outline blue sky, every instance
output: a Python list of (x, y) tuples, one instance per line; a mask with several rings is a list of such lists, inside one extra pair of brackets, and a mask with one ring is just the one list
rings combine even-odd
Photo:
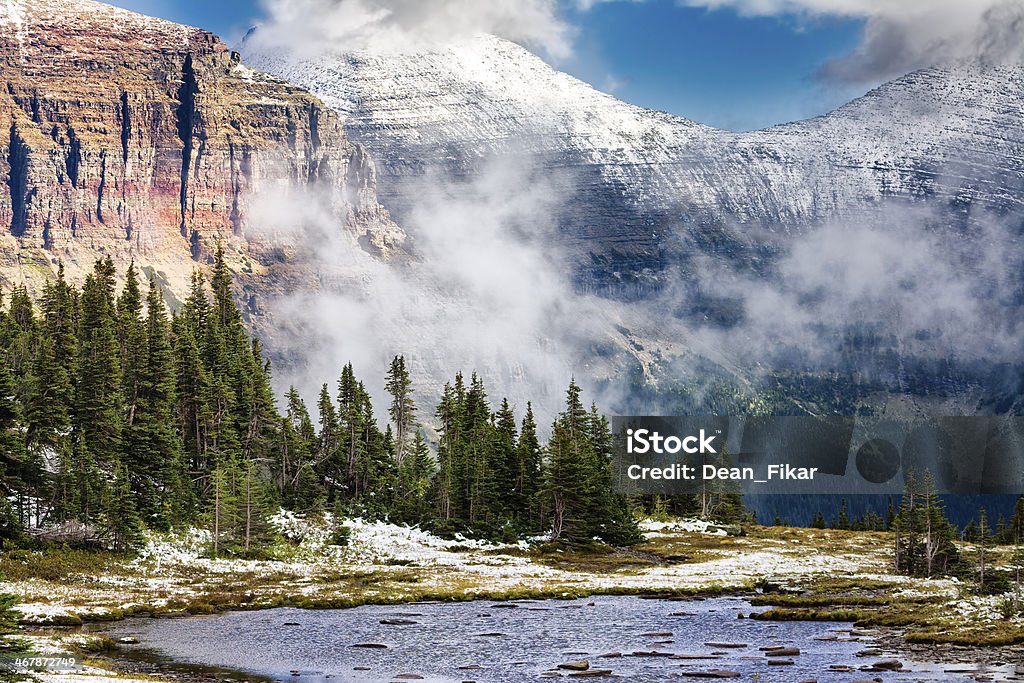
[[(573, 55), (555, 62), (556, 66), (629, 102), (678, 114), (707, 124), (734, 130), (757, 128), (823, 113), (864, 92), (868, 85), (844, 86), (819, 76), (823, 65), (854, 50), (862, 39), (864, 20), (852, 18), (798, 18), (791, 16), (749, 17), (728, 9), (711, 10), (682, 6), (671, 0), (649, 0), (645, 2), (601, 2), (585, 11), (565, 1), (560, 13), (575, 30)], [(112, 4), (212, 30), (230, 41), (239, 36), (263, 13), (257, 0), (114, 0)]]

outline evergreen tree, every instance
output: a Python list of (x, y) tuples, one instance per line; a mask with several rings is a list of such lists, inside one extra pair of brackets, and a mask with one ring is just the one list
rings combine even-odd
[(276, 465), (276, 481), (278, 493), (283, 505), (290, 509), (309, 510), (319, 506), (324, 498), (322, 483), (316, 471), (315, 455), (318, 448), (318, 439), (314, 425), (305, 404), (293, 386), (286, 395), (287, 408), (280, 432), (278, 451), (280, 455)]
[(1009, 524), (1008, 533), (1012, 539), (1019, 541), (1024, 542), (1024, 496), (1019, 496), (1015, 502), (1013, 515)]
[(516, 448), (516, 467), (514, 487), (514, 509), (521, 528), (532, 531), (539, 530), (541, 514), (539, 496), (541, 488), (542, 464), (542, 451), (537, 434), (537, 428), (532, 405), (528, 401), (526, 413), (523, 419)]
[(429, 514), (430, 504), (428, 496), (435, 469), (426, 440), (420, 430), (416, 430), (412, 447), (408, 455), (399, 466), (399, 496), (398, 501), (401, 508), (400, 517), (405, 521), (415, 524), (427, 518)]
[[(540, 444), (531, 404), (519, 428), (507, 399), (494, 412), (483, 380), (474, 372), (467, 386), (460, 372), (445, 388), (437, 411), (438, 445), (436, 462), (417, 422), (405, 358), (397, 355), (388, 370), (389, 422), (381, 432), (367, 390), (347, 363), (339, 380), (336, 406), (325, 384), (318, 398), (318, 426), (295, 389), (288, 392), (283, 416), (277, 409), (263, 349), (245, 331), (223, 250), (217, 249), (209, 291), (197, 270), (187, 299), (169, 321), (165, 301), (152, 277), (144, 298), (135, 267), (129, 266), (121, 294), (115, 297), (115, 270), (111, 259), (99, 260), (80, 291), (65, 281), (62, 267), (44, 290), (38, 318), (24, 287), (13, 290), (7, 309), (0, 311), (0, 535), (17, 541), (26, 523), (79, 521), (118, 551), (138, 547), (146, 527), (162, 529), (193, 522), (197, 511), (208, 511), (214, 555), (257, 553), (269, 538), (269, 517), (279, 503), (292, 510), (333, 512), (420, 523), (439, 517), (441, 528), (498, 537), (539, 530), (550, 524), (556, 539), (573, 543), (629, 543), (637, 534), (627, 500), (613, 493), (610, 466), (612, 436), (606, 419), (594, 407), (584, 410), (574, 381), (546, 451)], [(729, 509), (732, 493), (714, 492), (715, 510)]]
[(930, 472), (925, 472), (920, 493), (921, 509), (924, 519), (921, 525), (923, 536), (922, 540), (924, 560), (924, 571), (927, 576), (946, 574), (952, 571), (959, 558), (959, 553), (955, 544), (956, 532), (946, 516), (942, 501), (938, 494)]
[(53, 340), (43, 332), (40, 336), (32, 368), (30, 386), (26, 400), (26, 443), (37, 459), (42, 459), (59, 448), (64, 441), (71, 427), (72, 393), (72, 384), (64, 366), (58, 358)]
[(209, 375), (204, 364), (199, 340), (204, 339), (209, 304), (205, 294), (201, 274), (193, 273), (191, 290), (180, 312), (172, 320), (174, 366), (177, 399), (178, 429), (183, 441), (186, 463), (192, 479), (196, 482), (202, 482), (211, 460), (210, 426), (213, 420), (210, 404), (206, 401), (212, 394)]
[(88, 276), (82, 291), (82, 307), (78, 349), (78, 360), (74, 417), (75, 429), (82, 435), (82, 446), (98, 465), (114, 470), (119, 460), (123, 422), (122, 414), (120, 361), (118, 355), (119, 346), (114, 305), (114, 266), (110, 258), (97, 262), (93, 273)]
[(567, 391), (566, 407), (553, 424), (551, 440), (548, 445), (548, 460), (545, 475), (545, 493), (549, 500), (551, 513), (552, 540), (563, 540), (573, 543), (585, 543), (596, 537), (614, 543), (620, 543), (636, 537), (636, 529), (623, 502), (611, 494), (611, 473), (607, 457), (610, 450), (610, 433), (605, 422), (596, 425), (592, 414), (588, 414), (581, 403), (579, 386), (572, 380)]
[(842, 498), (840, 504), (840, 510), (837, 519), (833, 522), (832, 527), (833, 529), (844, 530), (851, 530), (851, 524), (848, 513), (847, 506), (847, 502), (845, 498)]
[(992, 544), (993, 536), (989, 523), (987, 513), (984, 507), (980, 507), (978, 512), (977, 535), (976, 545), (977, 547), (977, 562), (978, 584), (979, 589), (985, 590), (986, 586), (986, 574), (989, 562), (988, 551)]
[(333, 503), (339, 485), (349, 486), (354, 476), (354, 468), (350, 471), (347, 463), (343, 463), (341, 457), (341, 428), (336, 408), (330, 394), (327, 384), (323, 384), (318, 399), (317, 406), (319, 417), (319, 426), (314, 454), (314, 464), (316, 473), (320, 480), (320, 487), (325, 491), (328, 503)]
[(471, 377), (470, 385), (462, 405), (461, 425), (463, 437), (459, 458), (462, 464), (463, 477), (463, 508), (459, 517), (471, 526), (484, 528), (491, 532), (498, 522), (494, 507), (497, 485), (492, 467), (492, 454), (495, 444), (494, 426), (484, 383), (475, 371)]
[(905, 489), (899, 510), (893, 521), (896, 571), (904, 574), (932, 576), (952, 572), (959, 561), (959, 553), (955, 544), (955, 531), (946, 516), (941, 500), (937, 494), (933, 481), (928, 473), (920, 481), (910, 472), (905, 477)]
[(119, 350), (118, 355), (121, 360), (123, 401), (125, 413), (125, 427), (130, 428), (134, 421), (140, 389), (140, 379), (146, 360), (146, 334), (145, 325), (142, 319), (142, 297), (137, 272), (132, 261), (127, 269), (125, 285), (116, 303), (116, 308)]
[[(0, 594), (0, 659), (7, 658), (26, 652), (29, 648), (27, 642), (22, 639), (13, 636), (19, 632), (18, 620), (21, 614), (14, 608), (18, 601), (16, 596), (9, 594)], [(23, 676), (6, 672), (0, 666), (0, 681), (11, 682), (19, 680), (25, 680)]]
[[(194, 504), (181, 437), (175, 428), (177, 408), (174, 354), (171, 344), (169, 323), (164, 302), (155, 282), (151, 278), (146, 301), (147, 310), (138, 351), (135, 355), (129, 413), (126, 423), (124, 438), (125, 448), (124, 461), (131, 466), (132, 488), (137, 497), (139, 513), (148, 525), (165, 529), (177, 522), (183, 521)], [(130, 308), (124, 307), (121, 314), (134, 318), (135, 314), (125, 314)]]
[(110, 488), (107, 503), (105, 527), (111, 547), (115, 550), (123, 552), (133, 550), (142, 544), (144, 525), (135, 505), (135, 495), (132, 490), (127, 466), (119, 462), (116, 467), (114, 480)]
[(338, 384), (338, 406), (339, 458), (325, 460), (326, 469), (335, 486), (346, 490), (349, 496), (356, 498), (361, 494), (359, 473), (368, 455), (366, 451), (367, 443), (365, 437), (370, 425), (364, 425), (364, 407), (362, 403), (362, 383), (357, 380), (351, 362), (343, 368)]
[(211, 524), (212, 554), (214, 558), (220, 557), (221, 553), (232, 544), (231, 532), (238, 525), (235, 516), (237, 509), (237, 499), (236, 492), (238, 471), (233, 459), (222, 459), (217, 462), (211, 474), (210, 518)]
[(237, 477), (238, 489), (235, 493), (235, 499), (240, 509), (239, 513), (235, 516), (239, 521), (241, 528), (238, 533), (241, 538), (241, 552), (248, 555), (256, 548), (263, 546), (269, 541), (271, 533), (270, 526), (270, 517), (277, 504), (277, 500), (273, 495), (257, 463), (251, 459), (243, 460)]
[(386, 377), (385, 387), (392, 399), (389, 410), (389, 415), (394, 426), (395, 450), (395, 459), (400, 466), (411, 445), (413, 426), (415, 422), (415, 405), (411, 395), (411, 382), (403, 356), (396, 356), (392, 361)]
[(435, 479), (434, 494), (439, 519), (449, 521), (456, 515), (459, 504), (461, 487), (457, 453), (459, 446), (460, 407), (457, 402), (455, 391), (450, 383), (446, 383), (443, 388), (441, 400), (435, 413), (439, 423), (438, 432), (438, 474)]
[[(607, 543), (614, 545), (627, 545), (637, 542), (641, 537), (625, 496), (614, 493), (611, 463), (613, 456), (613, 436), (607, 418), (598, 412), (596, 405), (592, 403), (589, 418), (589, 436), (592, 446), (594, 459), (591, 464), (591, 493), (589, 517), (594, 525), (594, 535)], [(723, 491), (719, 497), (719, 508), (724, 512), (735, 503), (730, 493)]]
[[(20, 407), (15, 397), (14, 381), (6, 363), (0, 362), (0, 494), (0, 540), (17, 538), (28, 521), (29, 511), (29, 493), (38, 493), (43, 474), (38, 462), (29, 457), (21, 430)], [(16, 501), (12, 510), (10, 504), (11, 500)]]

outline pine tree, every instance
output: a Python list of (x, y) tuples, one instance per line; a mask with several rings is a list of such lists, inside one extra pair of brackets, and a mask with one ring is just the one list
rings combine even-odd
[(12, 291), (8, 310), (0, 339), (5, 350), (6, 361), (15, 383), (15, 396), (19, 402), (23, 400), (28, 391), (30, 371), (35, 351), (36, 341), (38, 337), (33, 305), (25, 286), (19, 284)]
[[(613, 456), (613, 436), (607, 418), (599, 413), (596, 404), (592, 403), (589, 418), (589, 434), (594, 458), (591, 464), (592, 490), (589, 516), (594, 526), (594, 535), (607, 543), (614, 545), (626, 545), (637, 542), (641, 537), (625, 496), (614, 493), (611, 463)], [(723, 493), (720, 497), (722, 510), (733, 504), (733, 500)]]
[[(139, 512), (148, 525), (165, 529), (177, 522), (183, 521), (194, 504), (181, 437), (175, 428), (177, 411), (175, 355), (171, 346), (169, 323), (164, 302), (155, 282), (151, 278), (146, 301), (147, 310), (132, 372), (134, 388), (129, 399), (132, 403), (126, 423), (124, 436), (125, 448), (124, 461), (131, 465), (133, 490), (137, 496)], [(122, 316), (131, 309), (123, 307)]]
[(315, 470), (327, 497), (327, 502), (333, 504), (339, 485), (349, 486), (354, 476), (354, 467), (351, 472), (347, 463), (341, 462), (341, 428), (337, 412), (326, 382), (321, 388), (317, 404), (319, 421), (315, 451)]
[(987, 512), (984, 507), (980, 507), (978, 514), (978, 521), (977, 526), (978, 530), (976, 543), (977, 547), (977, 561), (978, 583), (979, 589), (984, 591), (986, 587), (986, 574), (988, 567), (988, 551), (992, 544), (993, 538), (988, 519)]
[(571, 543), (588, 543), (594, 537), (616, 544), (634, 541), (638, 532), (623, 498), (612, 493), (609, 457), (611, 452), (611, 434), (605, 418), (597, 416), (596, 409), (588, 413), (582, 406), (579, 386), (572, 380), (567, 391), (566, 407), (556, 420), (552, 429), (552, 437), (548, 445), (548, 460), (545, 475), (545, 494), (549, 501), (551, 513), (552, 540), (565, 540)]
[(270, 533), (269, 520), (276, 501), (268, 487), (257, 463), (251, 459), (242, 462), (237, 475), (238, 487), (234, 497), (240, 509), (236, 516), (241, 527), (238, 532), (241, 540), (241, 551), (248, 555), (256, 548), (264, 545), (269, 541)]
[(63, 364), (59, 361), (52, 339), (44, 333), (40, 335), (32, 369), (30, 386), (26, 400), (26, 441), (29, 448), (39, 460), (46, 458), (46, 453), (56, 451), (66, 437), (71, 427), (72, 393), (72, 384)]
[(930, 474), (926, 472), (925, 478), (919, 480), (909, 473), (905, 477), (905, 489), (899, 510), (893, 521), (895, 548), (895, 565), (898, 572), (909, 575), (931, 575), (951, 573), (959, 561), (959, 553), (955, 544), (956, 534), (946, 515)]
[[(18, 624), (20, 613), (14, 608), (18, 601), (16, 596), (9, 594), (0, 594), (0, 660), (28, 651), (29, 645), (25, 640), (14, 637), (20, 630)], [(0, 681), (12, 681), (24, 680), (23, 676), (7, 673), (0, 666)]]
[(74, 405), (74, 381), (77, 364), (77, 346), (76, 331), (79, 317), (77, 292), (64, 280), (64, 268), (60, 264), (56, 281), (46, 283), (43, 291), (38, 335), (25, 404), (26, 443), (34, 458), (52, 468), (59, 451), (70, 449), (68, 436), (72, 426), (71, 418)]
[(515, 416), (506, 397), (502, 402), (499, 410), (494, 414), (493, 423), (494, 430), (489, 465), (493, 482), (493, 495), (491, 505), (493, 515), (500, 521), (510, 521), (519, 516), (520, 510), (515, 509), (519, 502), (516, 496), (516, 487), (518, 468), (516, 444), (518, 436)]
[(178, 429), (183, 442), (186, 463), (192, 477), (201, 482), (209, 467), (211, 451), (210, 426), (213, 420), (210, 404), (207, 399), (211, 396), (210, 378), (203, 360), (203, 354), (200, 344), (205, 337), (206, 322), (209, 316), (209, 302), (204, 291), (202, 275), (198, 271), (193, 273), (190, 292), (179, 313), (174, 316), (171, 322), (173, 337), (175, 387), (178, 400)]
[(826, 529), (826, 522), (823, 513), (819, 511), (815, 513), (815, 514), (811, 522), (810, 527), (816, 529)]
[(457, 452), (459, 445), (459, 418), (460, 406), (457, 405), (455, 392), (450, 383), (445, 383), (441, 399), (435, 414), (439, 422), (438, 433), (438, 474), (435, 479), (434, 494), (438, 516), (441, 520), (450, 521), (456, 514), (461, 489), (457, 459)]
[(586, 414), (580, 401), (580, 389), (572, 380), (567, 391), (566, 408), (556, 420), (552, 428), (552, 435), (548, 445), (548, 460), (545, 475), (545, 491), (551, 503), (552, 540), (567, 539), (572, 542), (586, 540), (587, 527), (582, 515), (586, 497), (587, 461), (589, 457), (585, 435)]
[(537, 434), (537, 427), (531, 403), (527, 403), (527, 410), (523, 419), (516, 450), (516, 469), (514, 506), (522, 528), (529, 531), (539, 530), (541, 514), (539, 495), (541, 488), (542, 464), (542, 451)]
[(368, 426), (363, 424), (364, 410), (361, 402), (362, 394), (362, 384), (357, 380), (351, 362), (343, 368), (338, 384), (338, 406), (339, 456), (337, 460), (325, 459), (326, 469), (336, 488), (340, 487), (348, 491), (349, 496), (356, 498), (362, 493), (360, 486), (361, 482), (359, 475), (363, 461), (367, 458), (365, 433)]
[(82, 307), (78, 349), (78, 359), (74, 418), (75, 428), (82, 436), (82, 446), (97, 465), (114, 470), (119, 460), (123, 424), (119, 348), (114, 301), (114, 266), (109, 257), (104, 261), (97, 262), (93, 273), (88, 276), (82, 291)]
[(116, 551), (127, 552), (140, 546), (143, 539), (144, 525), (135, 505), (135, 495), (132, 490), (127, 466), (120, 462), (116, 467), (114, 480), (110, 488), (105, 513), (105, 527), (111, 547)]
[(427, 443), (421, 431), (416, 429), (411, 451), (399, 467), (399, 502), (401, 506), (401, 516), (404, 521), (415, 524), (426, 520), (429, 515), (430, 505), (428, 496), (435, 469)]
[(1012, 538), (1017, 539), (1024, 543), (1024, 496), (1019, 496), (1016, 501), (1014, 507), (1014, 512), (1009, 525), (1008, 532)]
[(484, 528), (490, 532), (498, 522), (494, 507), (496, 495), (496, 481), (492, 467), (492, 453), (495, 446), (495, 437), (491, 411), (483, 380), (474, 371), (462, 407), (462, 452), (459, 457), (463, 464), (464, 479), (462, 519), (471, 526)]
[(838, 516), (832, 525), (832, 529), (845, 530), (851, 530), (851, 524), (848, 512), (846, 499), (842, 497), (840, 504), (840, 508)]
[(929, 576), (949, 573), (960, 557), (955, 544), (956, 532), (948, 520), (930, 472), (926, 472), (922, 482), (920, 494), (920, 509), (924, 518), (921, 524), (924, 567), (925, 574)]
[(415, 421), (415, 405), (411, 395), (411, 380), (405, 364), (404, 356), (396, 356), (392, 361), (386, 377), (385, 387), (392, 399), (389, 410), (389, 415), (394, 426), (395, 446), (395, 459), (400, 466), (411, 446), (412, 430)]
[(210, 518), (211, 524), (212, 556), (216, 558), (230, 546), (233, 541), (231, 533), (237, 522), (235, 517), (237, 506), (236, 488), (238, 471), (234, 461), (229, 459), (223, 459), (218, 461), (211, 474)]
[(304, 402), (295, 388), (291, 387), (286, 395), (287, 408), (280, 432), (278, 451), (280, 456), (276, 465), (276, 481), (278, 493), (285, 507), (291, 509), (309, 510), (319, 506), (324, 498), (322, 482), (317, 473), (315, 458), (318, 447), (318, 439), (314, 425)]
[(134, 421), (140, 388), (138, 383), (145, 364), (146, 340), (145, 324), (142, 319), (142, 297), (137, 272), (132, 261), (127, 269), (125, 286), (116, 303), (119, 350), (119, 357), (121, 361), (123, 401), (125, 412), (125, 425), (130, 428)]
[[(29, 503), (28, 494), (40, 491), (43, 473), (38, 461), (30, 458), (21, 431), (20, 406), (15, 396), (14, 381), (6, 363), (0, 360), (0, 495), (0, 540), (17, 538), (28, 521)], [(15, 501), (14, 510), (9, 507), (11, 498)]]

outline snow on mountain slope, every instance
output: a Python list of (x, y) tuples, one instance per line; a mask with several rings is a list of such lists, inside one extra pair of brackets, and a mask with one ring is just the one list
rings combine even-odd
[(799, 234), (824, 221), (876, 221), (880, 205), (928, 203), (955, 221), (972, 215), (971, 206), (999, 211), (1021, 208), (1024, 171), (1024, 67), (962, 67), (924, 70), (887, 84), (826, 116), (751, 133), (724, 132), (679, 117), (630, 105), (556, 70), (517, 44), (484, 34), (471, 41), (426, 53), (400, 54), (353, 53), (297, 59), (279, 50), (262, 50), (257, 39), (247, 40), (242, 49), (250, 63), (308, 88), (343, 116), (348, 135), (367, 146), (380, 165), (380, 197), (402, 222), (441, 177), (469, 182), (488, 159), (499, 158), (547, 173), (547, 181), (564, 200), (554, 207), (559, 242), (570, 256), (578, 286), (615, 296), (644, 297), (664, 286), (672, 265), (687, 263), (695, 248), (732, 252), (734, 258), (758, 258), (774, 239), (766, 233)]
[[(723, 132), (675, 116), (628, 105), (554, 69), (517, 44), (492, 36), (481, 36), (472, 41), (429, 53), (401, 54), (360, 53), (293, 60), (279, 51), (261, 51), (256, 40), (242, 49), (253, 64), (309, 88), (343, 115), (350, 134), (370, 147), (391, 180), (385, 190), (401, 201), (407, 178), (436, 167), (455, 172), (492, 153), (534, 154), (582, 170), (593, 170), (607, 189), (621, 191), (623, 201), (651, 210), (669, 209), (699, 223), (733, 219), (783, 229), (862, 207), (885, 196), (917, 197), (931, 193), (986, 202), (1020, 204), (1011, 184), (1022, 176), (1024, 69), (1017, 67), (965, 67), (917, 72), (886, 85), (824, 117), (750, 133)], [(964, 164), (948, 173), (966, 182), (941, 176), (953, 162)]]
[[(757, 374), (773, 348), (795, 350), (784, 366), (858, 368), (860, 380), (936, 394), (964, 396), (980, 366), (940, 377), (922, 358), (964, 356), (995, 361), (1012, 350), (1021, 308), (1021, 266), (1012, 257), (1021, 241), (1005, 217), (1024, 209), (1024, 66), (952, 66), (918, 71), (882, 86), (827, 115), (750, 133), (733, 133), (624, 103), (554, 69), (517, 44), (489, 35), (433, 51), (403, 54), (362, 52), (303, 58), (260, 47), (258, 29), (241, 48), (249, 63), (308, 88), (341, 114), (347, 133), (370, 149), (378, 163), (381, 200), (415, 236), (424, 198), (453, 182), (473, 192), (475, 179), (494, 161), (527, 169), (559, 198), (548, 207), (557, 228), (549, 244), (567, 260), (576, 289), (646, 304), (646, 312), (630, 310), (611, 336), (645, 367), (676, 376), (698, 356), (733, 375)], [(999, 321), (998, 328), (979, 336), (987, 320)], [(444, 223), (426, 223), (429, 229), (446, 230)]]

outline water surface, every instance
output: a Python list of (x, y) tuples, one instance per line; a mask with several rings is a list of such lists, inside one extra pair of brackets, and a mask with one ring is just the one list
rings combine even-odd
[[(742, 673), (739, 680), (794, 683), (813, 677), (823, 681), (895, 680), (962, 681), (967, 673), (944, 672), (948, 667), (903, 661), (909, 672), (830, 672), (832, 665), (863, 667), (896, 654), (860, 657), (856, 653), (878, 646), (869, 634), (862, 634), (841, 623), (769, 622), (737, 618), (756, 609), (737, 598), (682, 601), (648, 600), (635, 597), (595, 597), (568, 601), (477, 602), (360, 607), (351, 609), (314, 611), (286, 608), (183, 618), (140, 618), (102, 626), (112, 637), (138, 637), (139, 645), (124, 646), (181, 663), (227, 668), (298, 683), (422, 680), (444, 683), (467, 681), (502, 683), (534, 682), (561, 663), (587, 659), (592, 669), (609, 669), (617, 676), (641, 683), (681, 678), (680, 674), (721, 669)], [(800, 648), (791, 666), (771, 666), (760, 647), (783, 646)], [(677, 659), (633, 653), (705, 655), (710, 659)]]

